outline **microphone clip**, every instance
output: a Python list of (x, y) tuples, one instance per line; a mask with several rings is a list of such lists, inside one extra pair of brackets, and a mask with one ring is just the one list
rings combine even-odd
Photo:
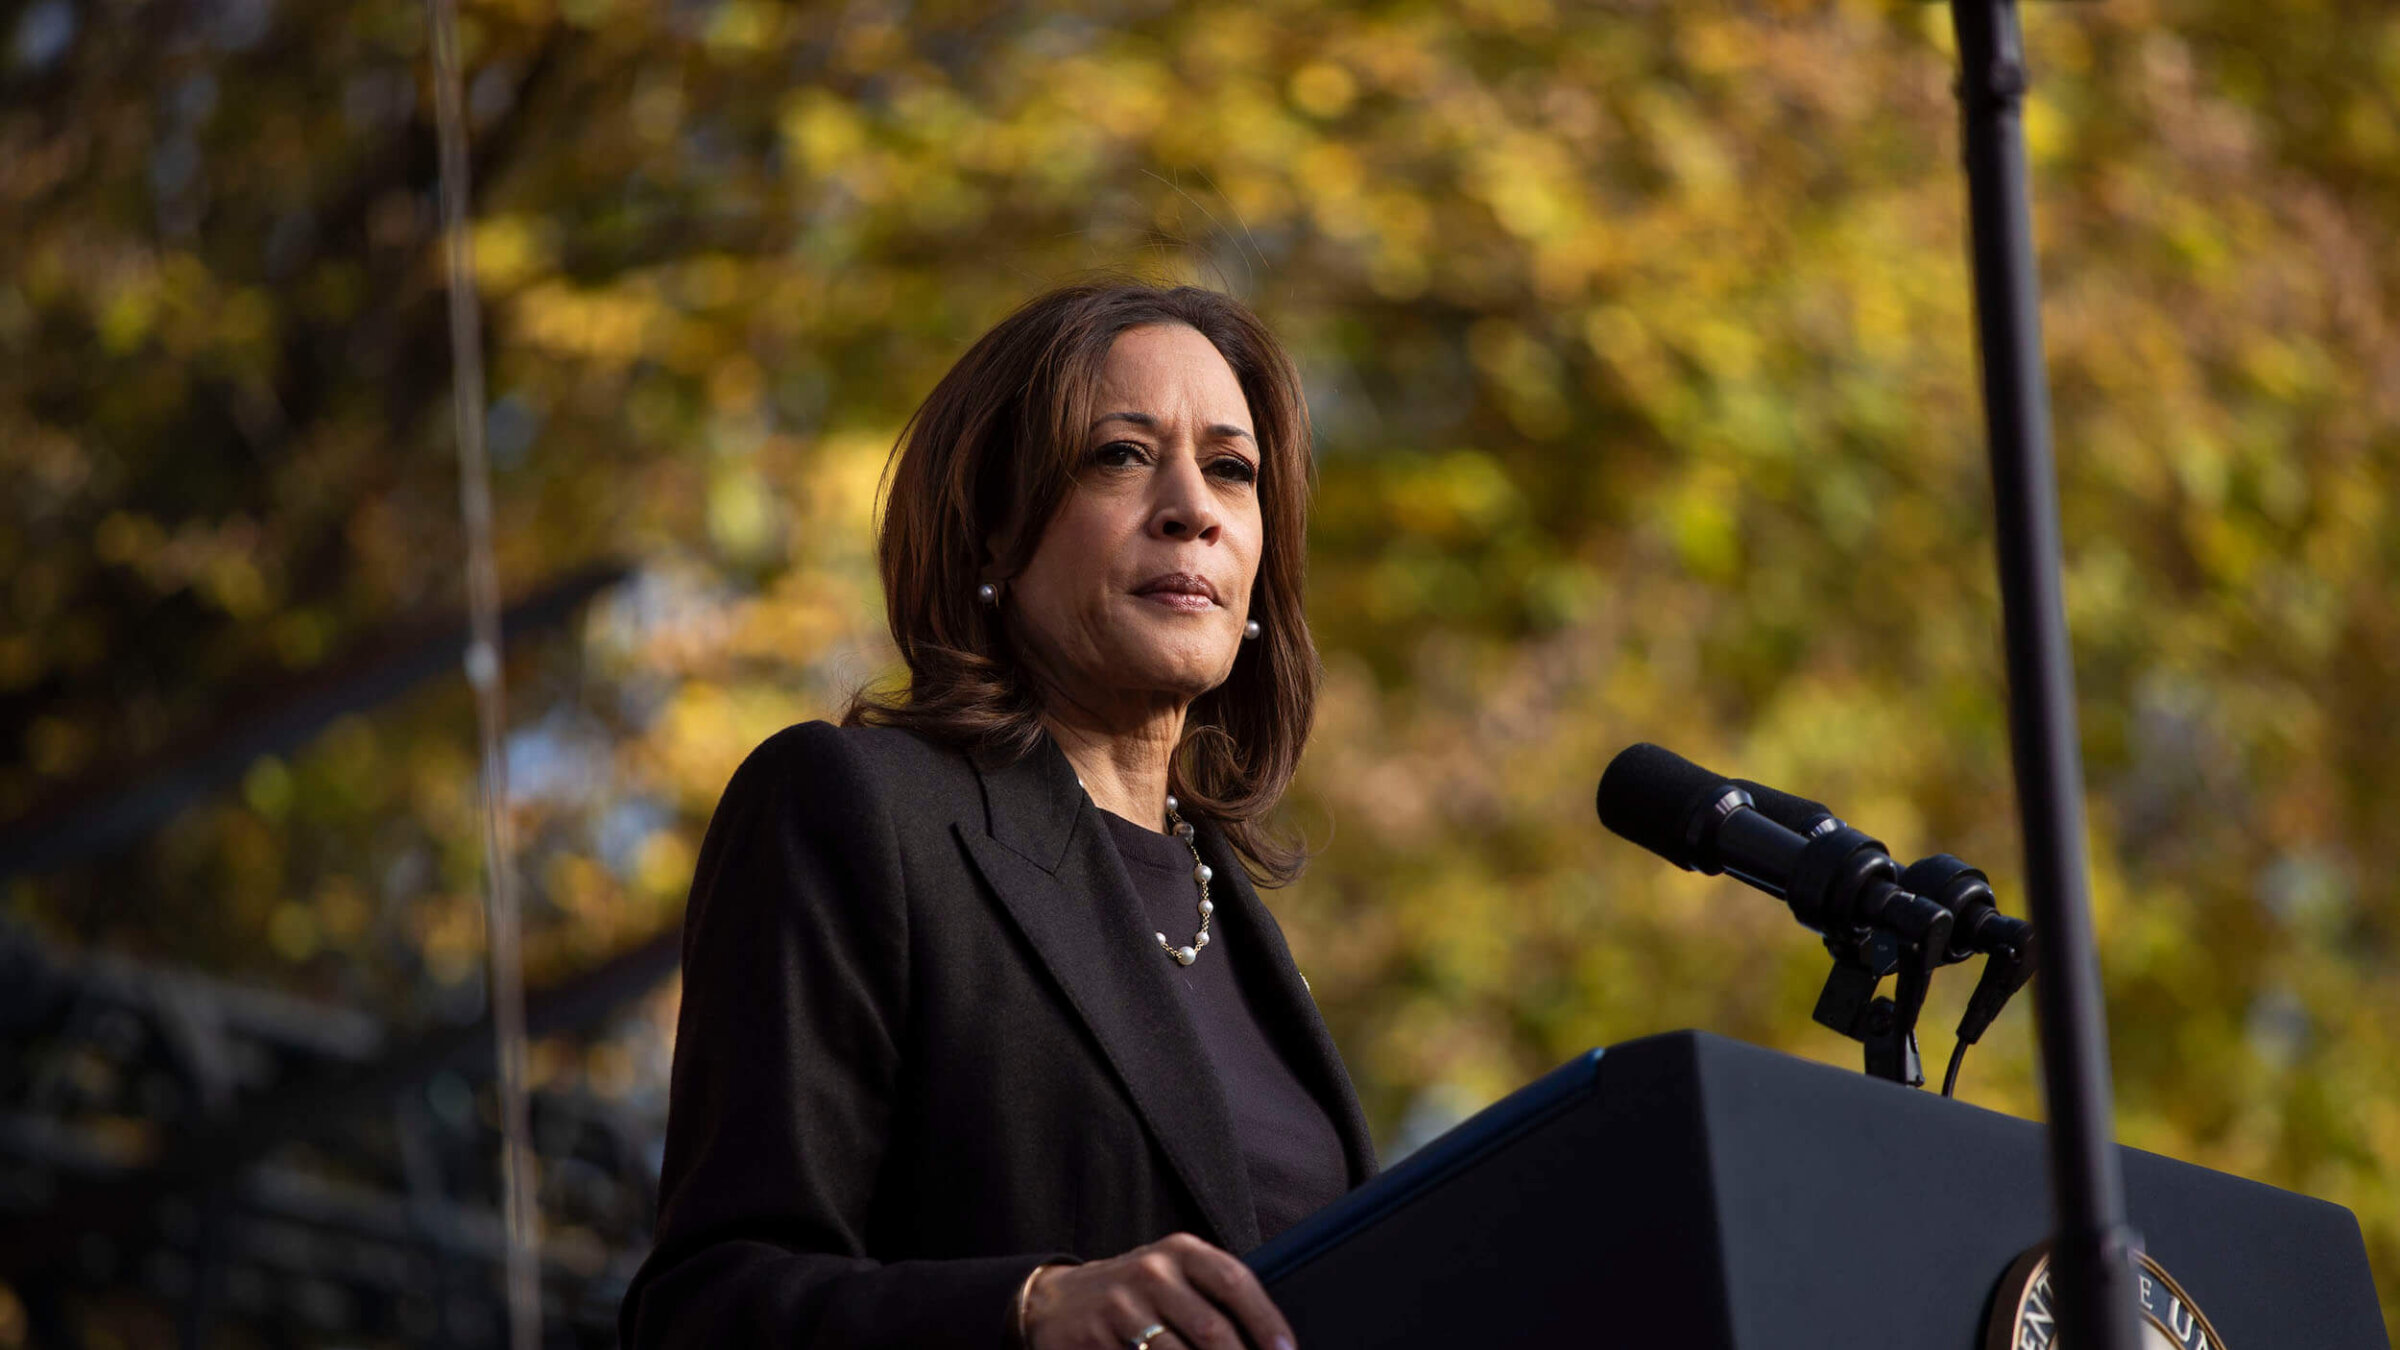
[[(1818, 1024), (1863, 1043), (1866, 1073), (1911, 1087), (1922, 1087), (1925, 1079), (1915, 1031), (1930, 985), (1932, 968), (1941, 958), (1938, 944), (1902, 943), (1898, 935), (1886, 928), (1861, 926), (1826, 935), (1824, 944), (1835, 959), (1812, 1014)], [(1894, 997), (1876, 992), (1884, 975), (1899, 974)]]

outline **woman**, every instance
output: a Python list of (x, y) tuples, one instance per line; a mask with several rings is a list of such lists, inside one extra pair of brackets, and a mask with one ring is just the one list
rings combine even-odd
[(1234, 300), (1197, 289), (1107, 283), (1038, 298), (974, 344), (911, 420), (892, 470), (880, 551), (890, 624), (910, 673), (904, 698), (858, 698), (841, 727), (807, 723), (772, 737), (737, 770), (712, 820), (687, 910), (679, 1024), (656, 1247), (628, 1289), (620, 1319), (630, 1347), (773, 1345), (1289, 1349), (1290, 1328), (1235, 1256), (1372, 1175), (1374, 1155), (1344, 1068), (1249, 873), (1280, 884), (1300, 867), (1263, 824), (1293, 774), (1311, 718), (1317, 663), (1300, 605), (1310, 433), (1294, 367), (1269, 333)]

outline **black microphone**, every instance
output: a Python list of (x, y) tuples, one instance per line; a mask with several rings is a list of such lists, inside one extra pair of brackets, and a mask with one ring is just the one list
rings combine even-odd
[(1751, 809), (1753, 799), (1736, 785), (1659, 746), (1646, 743), (1631, 746), (1611, 761), (1598, 786), (1596, 805), (1604, 826), (1685, 870), (1714, 875), (1730, 873), (1780, 898), (1806, 840)]
[(2033, 939), (2032, 924), (1999, 912), (1987, 875), (1952, 855), (1937, 854), (1912, 864), (1902, 873), (1901, 885), (1942, 903), (1955, 917), (1951, 943), (1952, 960), (1963, 960), (1977, 952), (2012, 958), (2029, 948)]
[(1621, 751), (1604, 773), (1597, 792), (1597, 812), (1606, 828), (1687, 870), (1730, 875), (1787, 902), (1803, 925), (1828, 933), (1864, 925), (1884, 928), (1921, 947), (1930, 956), (1947, 951), (1954, 919), (1947, 909), (1898, 885), (1898, 869), (1880, 843), (1831, 817), (1821, 806), (1778, 793), (1778, 800), (1810, 806), (1821, 819), (1806, 836), (1762, 813), (1751, 789), (1646, 742)]
[[(1907, 891), (1933, 900), (1951, 912), (1955, 919), (1945, 957), (1950, 962), (1965, 961), (1978, 952), (2013, 958), (2033, 941), (2031, 924), (2000, 912), (1986, 874), (1950, 854), (1937, 854), (1912, 864), (1899, 875), (1898, 884)], [(1844, 823), (1822, 804), (1743, 779), (1734, 783), (1750, 793), (1754, 809), (1790, 830), (1811, 836), (1841, 827)]]
[[(1898, 878), (1902, 888), (1938, 902), (1955, 917), (1947, 948), (1938, 959), (1960, 963), (1980, 952), (1987, 955), (1986, 965), (1962, 1014), (1941, 1094), (1953, 1095), (1966, 1048), (1977, 1042), (2017, 991), (2033, 978), (2039, 966), (2033, 925), (1999, 912), (1987, 875), (1952, 855), (1937, 854), (1910, 865)], [(1745, 780), (1733, 781), (1751, 795), (1754, 809), (1804, 836), (1828, 832), (1844, 824), (1822, 804)]]
[(1805, 837), (1811, 837), (1837, 829), (1847, 824), (1823, 804), (1746, 779), (1734, 779), (1734, 783), (1751, 794), (1754, 808), (1772, 820)]

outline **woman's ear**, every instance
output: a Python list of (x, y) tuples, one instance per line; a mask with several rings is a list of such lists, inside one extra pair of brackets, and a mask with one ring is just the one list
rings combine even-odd
[(1006, 580), (1022, 567), (1022, 559), (1017, 560), (1017, 567), (1009, 566), (1017, 546), (1017, 532), (1012, 528), (1003, 526), (986, 533), (982, 539), (981, 558), (978, 576), (982, 580)]

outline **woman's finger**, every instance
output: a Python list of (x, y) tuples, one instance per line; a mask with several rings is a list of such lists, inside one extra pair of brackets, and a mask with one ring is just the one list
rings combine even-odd
[(1181, 1277), (1171, 1284), (1149, 1291), (1159, 1311), (1159, 1319), (1194, 1350), (1246, 1350), (1240, 1331), (1223, 1311)]
[(1293, 1332), (1251, 1270), (1238, 1259), (1195, 1238), (1177, 1250), (1192, 1287), (1232, 1314), (1258, 1350), (1293, 1350)]

